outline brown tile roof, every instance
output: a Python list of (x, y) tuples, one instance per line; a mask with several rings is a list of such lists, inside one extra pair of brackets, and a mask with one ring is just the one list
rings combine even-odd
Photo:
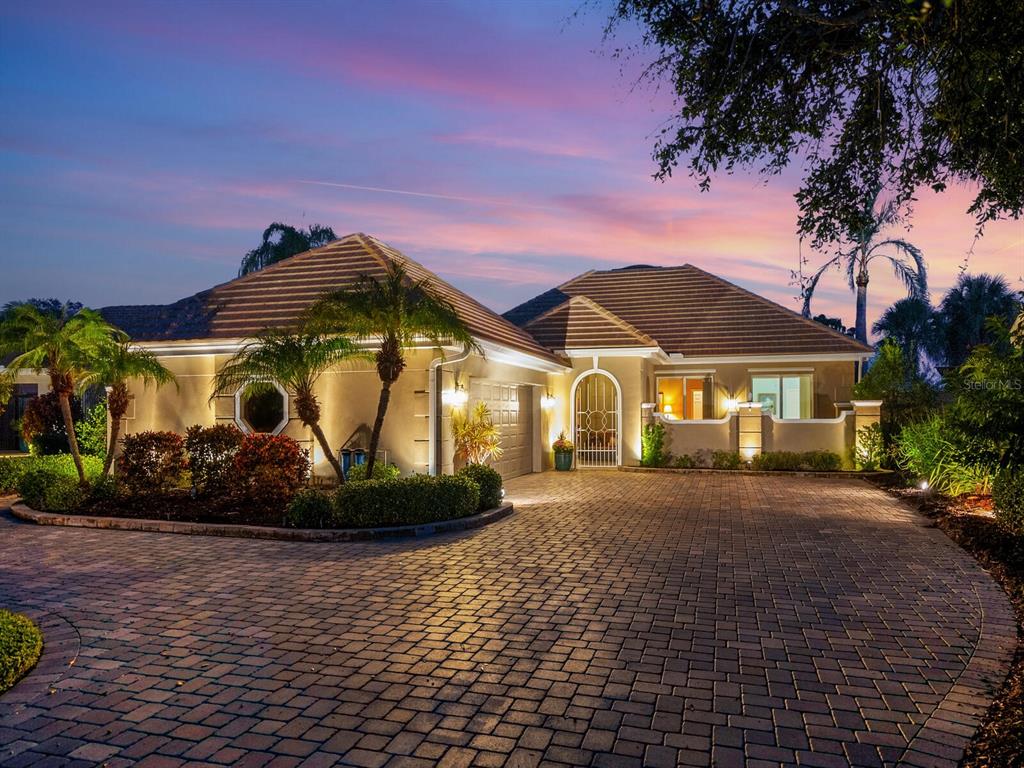
[(288, 326), (323, 293), (352, 286), (364, 274), (381, 277), (390, 261), (402, 262), (412, 279), (431, 279), (440, 294), (452, 303), (475, 337), (553, 362), (563, 363), (523, 330), (441, 279), (421, 265), (398, 251), (365, 234), (355, 233), (324, 246), (296, 255), (271, 266), (169, 305), (108, 307), (101, 311), (108, 320), (120, 326), (136, 340), (145, 341), (248, 337), (268, 327)]
[(584, 296), (575, 296), (527, 322), (523, 327), (539, 342), (550, 349), (561, 350), (569, 348), (601, 348), (616, 347), (657, 346), (657, 342), (628, 323), (608, 312), (595, 302)]
[[(806, 318), (784, 307), (692, 265), (676, 267), (631, 267), (613, 270), (587, 272), (507, 312), (506, 317), (532, 331), (530, 323), (571, 297), (586, 297), (639, 332), (655, 339), (665, 352), (690, 357), (783, 354), (871, 353), (871, 349), (853, 339)], [(589, 338), (579, 335), (579, 346), (588, 347), (599, 337)]]

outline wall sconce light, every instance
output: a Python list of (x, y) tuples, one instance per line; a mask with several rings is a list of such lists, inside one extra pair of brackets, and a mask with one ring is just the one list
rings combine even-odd
[(739, 408), (739, 400), (736, 398), (728, 398), (724, 400), (724, 406), (728, 412), (736, 412)]
[(664, 413), (671, 414), (673, 413), (673, 407), (671, 404), (667, 404), (663, 406), (663, 408)]
[(455, 389), (442, 391), (442, 404), (454, 407), (463, 407), (468, 401), (469, 397), (465, 388), (460, 385), (456, 385)]
[(545, 393), (545, 394), (541, 396), (540, 401), (541, 407), (545, 409), (550, 409), (556, 404), (557, 400), (554, 396), (549, 393)]

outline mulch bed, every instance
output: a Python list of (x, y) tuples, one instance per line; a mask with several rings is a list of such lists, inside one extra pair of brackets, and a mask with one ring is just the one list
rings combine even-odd
[(997, 768), (1024, 765), (1024, 537), (1012, 535), (999, 525), (992, 511), (991, 498), (986, 496), (967, 496), (951, 498), (915, 489), (888, 487), (887, 491), (899, 498), (930, 519), (954, 541), (978, 560), (986, 570), (1003, 588), (1009, 597), (1016, 613), (1018, 626), (1018, 645), (1008, 677), (967, 749), (961, 764), (964, 768)]
[(150, 519), (200, 523), (219, 523), (266, 526), (283, 526), (284, 509), (257, 505), (250, 500), (233, 496), (229, 494), (194, 498), (188, 490), (181, 490), (157, 495), (142, 496), (137, 498), (126, 496), (114, 499), (99, 499), (86, 502), (74, 514), (139, 519)]

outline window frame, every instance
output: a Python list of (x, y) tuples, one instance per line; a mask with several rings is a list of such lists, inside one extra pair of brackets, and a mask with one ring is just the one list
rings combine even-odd
[[(714, 381), (714, 373), (698, 372), (691, 373), (682, 372), (678, 373), (655, 374), (654, 412), (664, 418), (668, 418), (673, 421), (686, 422), (707, 420), (704, 415), (707, 406), (703, 399), (709, 388), (712, 401), (712, 413), (716, 411), (714, 400), (716, 391)], [(683, 415), (671, 414), (665, 414), (662, 410), (662, 404), (659, 398), (661, 391), (661, 381), (667, 379), (682, 380), (682, 395), (684, 404)], [(700, 380), (701, 384), (700, 390), (702, 394), (702, 411), (699, 417), (686, 418), (685, 413), (689, 390), (687, 389), (686, 382), (693, 379)]]
[[(809, 420), (814, 418), (814, 403), (815, 383), (813, 371), (751, 371), (749, 375), (749, 390), (751, 402), (761, 402), (755, 399), (754, 379), (776, 379), (778, 388), (778, 413), (772, 413), (762, 409), (762, 413), (769, 413), (774, 419), (789, 421)], [(783, 380), (796, 378), (807, 382), (807, 391), (808, 411), (806, 416), (799, 414), (794, 417), (783, 414), (785, 401)], [(802, 389), (800, 395), (801, 404), (804, 399)]]
[[(283, 431), (290, 421), (290, 399), (287, 390), (275, 381), (262, 382), (250, 381), (240, 387), (234, 394), (234, 421), (237, 427), (245, 434), (265, 434), (278, 435)], [(242, 408), (242, 399), (247, 388), (255, 383), (270, 383), (282, 395), (283, 405), (283, 418), (272, 431), (263, 433), (254, 431), (244, 419)]]

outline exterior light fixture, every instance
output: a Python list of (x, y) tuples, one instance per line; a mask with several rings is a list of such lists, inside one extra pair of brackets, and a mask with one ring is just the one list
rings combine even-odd
[(724, 400), (724, 406), (728, 412), (734, 412), (738, 410), (740, 404), (738, 398), (728, 398)]
[(929, 482), (926, 480), (922, 480), (920, 484), (919, 483), (919, 488), (922, 490), (928, 490), (929, 486)]
[(755, 453), (755, 449), (751, 448), (746, 448), (742, 450), (744, 456), (748, 462), (752, 461)]
[(542, 408), (547, 409), (553, 408), (557, 401), (555, 397), (549, 393), (546, 393), (540, 397), (540, 403)]
[(500, 494), (501, 499), (505, 498), (506, 494), (506, 490), (503, 488), (502, 487)]
[(464, 387), (460, 385), (456, 385), (455, 389), (442, 391), (442, 404), (454, 407), (463, 407), (468, 401), (469, 397)]
[(673, 406), (670, 404), (666, 404), (663, 408), (664, 413), (669, 414), (673, 413)]

